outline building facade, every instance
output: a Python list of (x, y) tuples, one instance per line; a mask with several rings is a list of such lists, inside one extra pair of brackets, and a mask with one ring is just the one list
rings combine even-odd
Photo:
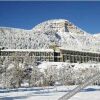
[(100, 62), (100, 53), (96, 52), (87, 52), (89, 51), (85, 52), (87, 51), (82, 52), (84, 51), (79, 51), (69, 50), (61, 49), (62, 61), (65, 62), (67, 61), (71, 63), (75, 63), (79, 62), (80, 63), (93, 62)]
[(5, 49), (1, 50), (1, 53), (0, 54), (1, 58), (7, 57), (11, 60), (13, 60), (17, 58), (18, 58), (18, 60), (22, 62), (27, 58), (31, 60), (32, 61), (38, 62), (39, 64), (39, 62), (48, 61), (53, 62), (54, 60), (54, 53), (52, 49), (45, 49), (47, 50), (40, 49), (36, 50), (32, 49)]
[(54, 62), (66, 62), (75, 63), (79, 62), (80, 63), (95, 62), (100, 62), (100, 53), (96, 52), (90, 52), (86, 51), (88, 52), (69, 50), (58, 48), (56, 49), (1, 49), (0, 52), (0, 58), (4, 58), (7, 57), (11, 60), (13, 60), (17, 58), (18, 58), (18, 60), (22, 62), (25, 61), (23, 60), (27, 58), (31, 59), (32, 62), (33, 60), (38, 63), (41, 62), (45, 61)]

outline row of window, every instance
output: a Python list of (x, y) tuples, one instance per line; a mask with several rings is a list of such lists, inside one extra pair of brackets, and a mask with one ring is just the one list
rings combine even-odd
[[(31, 57), (27, 58), (31, 60), (29, 61), (36, 61), (34, 62), (39, 61), (54, 61), (54, 57)], [(14, 58), (16, 57), (10, 56), (8, 59), (12, 61), (16, 60), (17, 59), (19, 61), (23, 62), (25, 60), (23, 56), (22, 58), (21, 56)]]
[(93, 56), (100, 57), (100, 54), (92, 53), (79, 52), (66, 51), (62, 51), (63, 56), (64, 55), (68, 54), (69, 55), (74, 55), (87, 56)]
[[(13, 55), (25, 56), (29, 53), (27, 52), (15, 52), (17, 53), (13, 52), (1, 52), (1, 56), (15, 56)], [(54, 56), (54, 53), (50, 52), (31, 52), (30, 51), (29, 56)]]
[(74, 56), (63, 56), (63, 61), (69, 60), (71, 62), (82, 61), (80, 62), (89, 61), (95, 61), (100, 62), (100, 58), (98, 57), (80, 57), (76, 56), (78, 57)]
[(50, 52), (32, 52), (28, 55), (33, 56), (54, 56), (54, 53)]

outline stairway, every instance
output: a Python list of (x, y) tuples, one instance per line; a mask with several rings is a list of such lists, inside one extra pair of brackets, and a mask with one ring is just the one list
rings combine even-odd
[(82, 84), (73, 89), (72, 91), (59, 98), (58, 100), (68, 100), (69, 99), (76, 94), (81, 90), (87, 86), (93, 83), (100, 78), (100, 72), (96, 74), (88, 79)]

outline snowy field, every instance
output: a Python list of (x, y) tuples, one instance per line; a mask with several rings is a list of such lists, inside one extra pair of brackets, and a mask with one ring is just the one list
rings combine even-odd
[[(74, 86), (59, 86), (55, 87), (39, 87), (27, 88), (11, 89), (0, 89), (0, 100), (56, 100), (60, 97), (64, 95), (66, 93), (70, 91), (74, 88), (76, 87)], [(88, 87), (84, 89), (79, 93), (74, 96), (70, 99), (68, 100), (100, 100), (100, 86), (88, 86)]]

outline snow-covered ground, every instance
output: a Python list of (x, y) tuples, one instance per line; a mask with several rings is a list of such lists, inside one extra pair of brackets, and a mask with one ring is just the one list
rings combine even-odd
[[(60, 86), (54, 87), (54, 86), (52, 87), (37, 87), (27, 88), (11, 89), (0, 89), (0, 100), (59, 100), (57, 99), (73, 89), (74, 88), (77, 86)], [(88, 87), (84, 89), (80, 92), (74, 96), (70, 99), (68, 100), (100, 100), (100, 86), (88, 86)]]

